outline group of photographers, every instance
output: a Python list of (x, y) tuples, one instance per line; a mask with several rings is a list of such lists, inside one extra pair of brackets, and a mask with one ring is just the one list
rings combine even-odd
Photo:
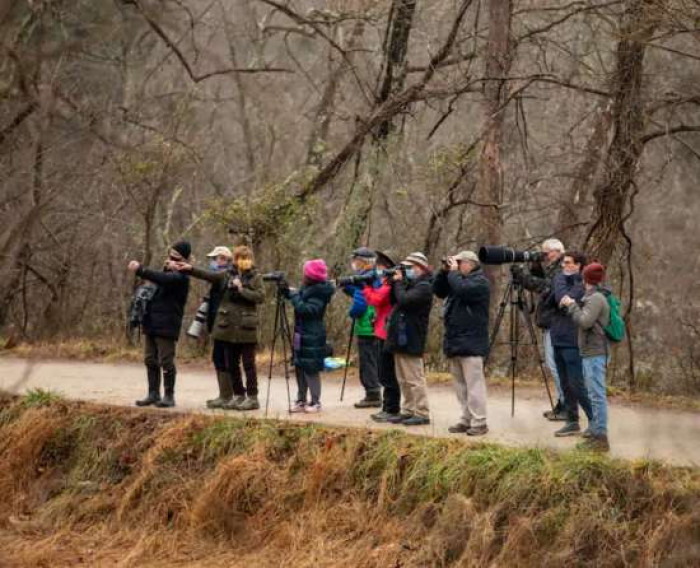
[[(443, 348), (449, 364), (461, 410), (460, 420), (448, 430), (476, 437), (488, 433), (484, 360), (489, 351), (489, 309), (492, 290), (477, 254), (468, 250), (444, 259), (440, 268), (434, 272), (425, 254), (413, 252), (397, 265), (387, 253), (362, 247), (353, 252), (350, 260), (353, 276), (336, 281), (351, 301), (349, 312), (358, 347), (360, 380), (366, 394), (354, 407), (380, 409), (370, 417), (375, 421), (411, 426), (431, 423), (424, 360), (433, 296), (443, 299), (444, 334)], [(207, 407), (251, 411), (260, 408), (255, 360), (259, 326), (258, 305), (264, 301), (263, 279), (256, 269), (250, 247), (217, 247), (208, 254), (209, 269), (195, 268), (189, 261), (192, 247), (182, 240), (172, 246), (162, 271), (147, 269), (132, 260), (128, 268), (155, 287), (143, 323), (149, 394), (136, 405), (174, 406), (175, 370), (174, 357), (191, 276), (211, 283), (206, 309), (206, 324), (214, 343), (212, 356), (219, 387), (219, 396), (207, 402)], [(544, 414), (549, 420), (566, 422), (555, 436), (579, 435), (579, 405), (588, 418), (587, 445), (595, 449), (608, 449), (605, 377), (608, 349), (605, 327), (609, 324), (610, 310), (602, 285), (606, 272), (597, 262), (585, 266), (585, 258), (579, 253), (567, 251), (559, 240), (551, 239), (542, 244), (542, 270), (538, 272), (514, 264), (512, 279), (538, 295), (536, 322), (544, 331), (545, 358), (556, 385), (557, 405)], [(304, 263), (301, 288), (291, 289), (282, 277), (278, 283), (280, 295), (294, 307), (294, 326), (291, 340), (298, 392), (290, 412), (318, 413), (321, 409), (321, 372), (329, 352), (326, 339), (325, 312), (335, 291), (324, 260), (316, 259)], [(161, 369), (163, 373), (164, 395), (160, 395)], [(243, 384), (241, 362), (247, 379)]]

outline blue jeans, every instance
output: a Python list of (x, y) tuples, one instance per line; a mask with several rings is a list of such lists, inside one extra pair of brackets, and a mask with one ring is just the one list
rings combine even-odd
[(583, 376), (582, 361), (578, 347), (560, 347), (554, 346), (555, 359), (565, 399), (566, 409), (569, 416), (568, 422), (579, 422), (579, 404), (584, 411), (590, 423), (593, 418), (591, 403)]
[(593, 415), (592, 421), (589, 427), (595, 436), (607, 435), (607, 418), (606, 373), (607, 361), (605, 355), (582, 358), (582, 362), (584, 378), (591, 402)]
[(551, 342), (551, 334), (549, 328), (544, 331), (544, 352), (546, 365), (550, 371), (555, 385), (557, 398), (557, 402), (556, 404), (560, 406), (564, 404), (564, 395), (562, 389), (559, 375), (554, 356), (554, 349)]

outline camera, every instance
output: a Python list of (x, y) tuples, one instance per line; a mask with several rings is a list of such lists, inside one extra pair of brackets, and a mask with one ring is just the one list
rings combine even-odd
[(442, 257), (441, 260), (441, 267), (445, 270), (450, 270), (449, 257)]
[(373, 272), (368, 274), (347, 276), (345, 277), (341, 277), (336, 280), (336, 286), (342, 287), (350, 285), (366, 284), (370, 284), (376, 279), (377, 274)]
[(186, 333), (189, 337), (196, 338), (200, 337), (207, 321), (207, 317), (209, 306), (209, 298), (205, 297), (197, 310), (194, 318)]
[(390, 279), (394, 277), (400, 271), (405, 279), (406, 275), (406, 266), (402, 265), (399, 265), (394, 267), (377, 271), (377, 275), (381, 277), (385, 277)]
[(263, 281), (281, 283), (285, 282), (285, 273), (281, 271), (274, 271), (263, 275), (262, 276)]
[(509, 247), (499, 246), (482, 246), (479, 250), (478, 256), (481, 263), (487, 265), (497, 265), (511, 263), (541, 262), (544, 257), (544, 253), (537, 251), (519, 251)]

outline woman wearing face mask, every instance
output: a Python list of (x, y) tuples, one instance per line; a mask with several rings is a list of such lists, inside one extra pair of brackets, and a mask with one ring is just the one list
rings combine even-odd
[[(281, 291), (294, 307), (295, 317), (293, 344), (294, 363), (298, 387), (297, 401), (290, 412), (318, 413), (321, 409), (321, 388), (320, 373), (324, 367), (324, 362), (327, 352), (325, 318), (326, 308), (336, 290), (327, 280), (327, 267), (324, 260), (317, 259), (306, 262), (304, 266), (302, 286), (298, 291), (292, 291), (287, 287)], [(307, 397), (310, 392), (310, 403)]]
[[(259, 323), (257, 306), (264, 301), (263, 280), (255, 268), (252, 250), (244, 245), (234, 248), (232, 269), (224, 272), (215, 272), (198, 269), (183, 263), (177, 268), (198, 278), (221, 285), (224, 291), (221, 298), (213, 325), (212, 338), (221, 343), (225, 365), (225, 372), (218, 372), (220, 396), (209, 403), (209, 407), (239, 410), (255, 410), (259, 408), (257, 375), (255, 361)], [(245, 387), (242, 379), (241, 362), (246, 376)]]

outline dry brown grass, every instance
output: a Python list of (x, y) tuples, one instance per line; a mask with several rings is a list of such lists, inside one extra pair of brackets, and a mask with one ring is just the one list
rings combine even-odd
[(277, 423), (170, 414), (76, 403), (35, 396), (31, 404), (18, 399), (0, 398), (0, 489), (6, 497), (0, 506), (0, 545), (4, 566), (172, 566), (436, 566), (688, 566), (700, 563), (700, 472), (689, 469), (674, 469), (651, 463), (627, 463), (587, 454), (554, 455), (538, 450), (509, 449), (487, 445), (466, 446), (458, 441), (414, 438), (393, 432), (380, 434)]

